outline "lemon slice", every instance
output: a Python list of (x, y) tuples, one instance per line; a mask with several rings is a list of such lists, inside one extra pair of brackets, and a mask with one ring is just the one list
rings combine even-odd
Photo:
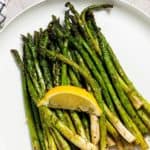
[(100, 108), (92, 94), (91, 94), (84, 89), (78, 87), (72, 86), (57, 86), (57, 87), (50, 89), (45, 95), (38, 103), (38, 106), (42, 106), (43, 105), (47, 106), (51, 108), (56, 108), (72, 110), (81, 111), (96, 115), (96, 116), (100, 116), (102, 112)]

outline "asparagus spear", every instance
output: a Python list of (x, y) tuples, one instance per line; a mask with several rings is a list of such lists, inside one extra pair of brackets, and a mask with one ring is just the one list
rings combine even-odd
[(55, 146), (54, 140), (51, 136), (48, 130), (48, 126), (47, 126), (43, 117), (41, 111), (39, 111), (40, 113), (40, 118), (42, 123), (43, 135), (45, 147), (46, 150), (49, 150), (50, 148), (55, 150), (56, 148), (56, 144)]
[[(40, 62), (43, 70), (43, 74), (47, 85), (48, 90), (49, 89), (52, 87), (51, 76), (48, 66), (48, 64), (46, 60), (42, 58), (41, 57)], [(64, 114), (62, 111), (58, 110), (56, 110), (56, 112), (59, 117), (64, 123), (69, 122), (67, 123), (71, 124), (72, 129), (75, 133), (75, 130), (73, 126), (72, 121), (71, 122), (70, 118), (66, 112)], [(48, 41), (47, 32), (45, 36), (44, 34), (44, 38), (41, 38), (40, 44), (40, 48), (45, 48), (47, 45)], [(57, 79), (58, 81), (58, 78)]]
[(125, 81), (128, 86), (128, 88), (130, 88), (133, 92), (134, 93), (135, 91), (136, 95), (135, 94), (136, 98), (139, 98), (143, 104), (144, 105), (144, 109), (149, 113), (150, 113), (150, 103), (147, 102), (149, 101), (144, 100), (146, 99), (142, 97), (140, 93), (139, 95), (139, 93), (136, 89), (133, 84), (128, 78), (122, 67), (119, 62), (119, 60), (118, 60), (110, 46), (108, 44), (109, 50), (109, 54), (110, 52), (111, 57), (116, 68), (119, 73), (119, 74), (124, 81)]
[(24, 55), (24, 62), (26, 63), (27, 67), (26, 66), (27, 71), (29, 74), (30, 78), (31, 78), (34, 85), (39, 95), (40, 94), (42, 93), (40, 91), (41, 89), (39, 85), (36, 81), (37, 81), (37, 76), (34, 66), (32, 59), (32, 57), (29, 51), (28, 45), (27, 44), (25, 40), (25, 37), (23, 37), (24, 39), (24, 47), (23, 51)]
[[(47, 126), (46, 128), (44, 121), (42, 121), (42, 124), (44, 137), (45, 141), (44, 139), (45, 143), (46, 149), (50, 149), (49, 148), (50, 145), (53, 149), (54, 147), (52, 146), (55, 146), (50, 144), (52, 144), (48, 139), (48, 133), (46, 132), (47, 128), (46, 130)], [(43, 116), (41, 114), (41, 120), (43, 120)], [(41, 71), (40, 68), (38, 68), (39, 70), (37, 71)], [(45, 47), (44, 44), (43, 47)], [(42, 74), (41, 73), (41, 75), (42, 75)], [(42, 91), (41, 90), (41, 92), (42, 92)], [(35, 100), (36, 100), (36, 99), (35, 98)], [(40, 111), (40, 113), (41, 113), (41, 112)]]
[[(118, 100), (118, 102), (119, 102), (119, 101)], [(119, 107), (119, 106), (118, 105), (118, 107)], [(122, 115), (121, 114), (121, 116), (122, 116)], [(125, 120), (125, 119), (124, 118), (124, 120)], [(127, 122), (126, 121), (126, 123), (127, 123)]]
[[(52, 143), (49, 143), (46, 131), (47, 126), (46, 128), (45, 125), (44, 126), (43, 121), (42, 122), (42, 127), (43, 131), (42, 132), (39, 126), (39, 124), (40, 120), (44, 120), (43, 119), (43, 118), (41, 115), (39, 120), (38, 116), (37, 113), (38, 113), (35, 107), (35, 106), (33, 107), (34, 113), (34, 114), (36, 122), (37, 130), (39, 134), (40, 140), (40, 141), (43, 146), (43, 148), (45, 144), (45, 149), (47, 150), (49, 149), (49, 145)], [(27, 81), (29, 92), (30, 90), (30, 95), (31, 95), (33, 100), (35, 103), (36, 105), (36, 103), (39, 98), (41, 94), (42, 93), (37, 94), (28, 75), (27, 73)], [(36, 81), (36, 84), (38, 84), (38, 81)], [(36, 96), (35, 94), (36, 92)], [(40, 72), (40, 69), (39, 70)]]
[(71, 82), (72, 85), (81, 87), (81, 86), (78, 79), (77, 79), (76, 75), (72, 69), (73, 68), (68, 68), (68, 72)]
[(90, 115), (90, 120), (91, 126), (90, 124), (91, 136), (91, 140), (93, 144), (98, 145), (100, 138), (99, 125), (98, 121), (99, 123), (99, 119), (94, 115)]
[[(48, 149), (46, 144), (47, 142), (46, 136), (44, 135), (44, 131), (42, 131), (40, 126), (41, 124), (37, 108), (35, 106), (36, 102), (38, 98), (38, 95), (34, 89), (34, 88), (28, 74), (26, 73), (27, 86), (29, 90), (30, 94), (32, 98), (31, 102), (31, 106), (33, 111), (33, 114), (35, 122), (37, 133), (37, 134), (39, 138), (40, 143), (43, 150), (46, 149)], [(35, 103), (32, 102), (34, 101)], [(36, 84), (38, 84), (37, 82)], [(45, 141), (45, 145), (44, 143)], [(24, 58), (25, 60), (25, 57)]]
[[(105, 148), (106, 145), (104, 142), (106, 142), (106, 139), (103, 140), (103, 138), (107, 138), (103, 136), (104, 135), (107, 136), (105, 135), (106, 134), (106, 131), (105, 130), (107, 130), (105, 129), (105, 130), (103, 129), (103, 132), (101, 134), (103, 134), (101, 138), (102, 138), (102, 140), (103, 142), (101, 142), (101, 147), (102, 149)], [(105, 116), (102, 115), (102, 117), (100, 118), (100, 122), (101, 122), (101, 130), (102, 130), (102, 122), (105, 123)], [(97, 141), (95, 140), (96, 141), (96, 145), (99, 140), (99, 138), (97, 138)], [(103, 102), (101, 103), (103, 107)], [(103, 121), (101, 122), (101, 120)], [(96, 136), (99, 137), (99, 136)], [(94, 127), (95, 127), (95, 126)], [(104, 128), (104, 127), (103, 127)], [(99, 130), (99, 129), (98, 129)], [(95, 144), (95, 143), (94, 144)]]
[[(42, 123), (41, 125), (41, 120), (39, 120), (43, 118), (40, 118), (38, 109), (36, 107), (34, 102), (32, 100), (31, 104), (32, 102), (32, 109), (34, 113), (33, 112), (34, 115), (36, 126), (38, 133), (39, 138), (40, 140), (40, 144), (41, 144), (43, 149), (48, 149), (48, 137), (46, 133), (45, 132), (45, 128), (42, 132), (42, 127), (40, 127), (44, 125)], [(35, 32), (34, 38), (35, 42), (34, 40), (35, 44), (35, 48), (37, 49), (39, 44), (39, 39), (40, 33), (39, 32)]]
[(41, 148), (38, 136), (36, 129), (36, 127), (33, 117), (33, 113), (31, 107), (31, 102), (28, 100), (30, 100), (29, 97), (26, 83), (26, 79), (25, 74), (24, 65), (17, 51), (15, 50), (11, 50), (12, 53), (16, 61), (16, 62), (18, 65), (21, 72), (22, 81), (22, 85), (24, 98), (24, 102), (25, 110), (26, 114), (27, 122), (29, 129), (32, 145), (32, 148), (35, 150), (41, 150)]
[[(39, 57), (39, 63), (41, 67), (41, 69), (43, 73), (44, 80), (45, 82), (46, 88), (48, 91), (51, 87), (52, 89), (52, 78), (51, 73), (49, 67), (48, 61), (44, 59), (41, 57)], [(48, 44), (48, 39), (49, 41), (48, 36), (48, 32), (46, 31), (42, 33), (40, 34), (42, 34), (39, 40), (39, 47), (35, 47), (40, 50), (40, 48), (46, 48)]]
[(57, 150), (57, 149), (54, 139), (50, 133), (49, 129), (47, 128), (46, 132), (47, 134), (47, 138), (49, 145), (48, 145), (50, 150)]
[[(128, 88), (128, 87), (124, 82), (122, 79), (121, 80), (119, 76), (118, 79), (119, 77), (119, 81), (121, 85), (127, 94), (129, 98), (132, 98), (130, 99), (134, 98), (134, 103), (136, 98), (137, 99), (136, 104), (136, 105), (139, 104), (140, 106), (141, 102), (143, 104), (140, 100), (139, 102), (139, 98), (135, 95), (136, 93)], [(139, 116), (147, 127), (150, 128), (149, 122), (150, 124), (150, 119), (148, 117), (146, 113), (143, 109), (144, 108), (141, 108), (137, 110), (137, 112)], [(132, 91), (132, 95), (131, 93)]]
[[(121, 101), (122, 100), (122, 104), (123, 103), (128, 111), (130, 110), (130, 111), (129, 113), (132, 118), (133, 120), (134, 118), (135, 123), (140, 127), (138, 128), (142, 131), (140, 132), (147, 133), (148, 131), (145, 126), (141, 121), (140, 119), (132, 107), (130, 103), (129, 104), (127, 99), (123, 93), (122, 92), (122, 96), (120, 96)], [(100, 62), (94, 54), (94, 53), (91, 52), (93, 51), (87, 50), (91, 53), (91, 57), (93, 57), (93, 59), (94, 59), (96, 63), (98, 68), (106, 82), (109, 88), (111, 88), (111, 93), (113, 89), (112, 88), (109, 80), (106, 73), (105, 74), (105, 70), (103, 68), (102, 64)], [(111, 101), (110, 99), (109, 104), (113, 109), (110, 110), (114, 110), (114, 108), (111, 102)], [(125, 104), (124, 104), (125, 102), (128, 103), (128, 106), (127, 108)], [(126, 100), (123, 101), (124, 100), (121, 99), (126, 98)], [(118, 93), (121, 94), (121, 91)], [(80, 51), (81, 53), (81, 48)], [(89, 60), (88, 61), (89, 63)], [(95, 70), (96, 72), (96, 69)], [(124, 98), (123, 96), (124, 95)]]
[(82, 137), (86, 139), (86, 137), (87, 139), (86, 134), (81, 121), (78, 114), (75, 112), (71, 111), (70, 113), (71, 117), (76, 129), (77, 133)]
[[(61, 84), (64, 85), (68, 85), (67, 72), (67, 65), (66, 64), (62, 64), (62, 68), (61, 79)], [(68, 49), (67, 51), (68, 45), (68, 40), (65, 40), (64, 45), (62, 49), (62, 51), (63, 55), (67, 56), (68, 54)]]
[(51, 110), (44, 106), (43, 106), (39, 108), (41, 110), (44, 117), (44, 119), (46, 122), (48, 126), (53, 126), (64, 136), (75, 145), (80, 148), (84, 150), (96, 150), (96, 147), (85, 139), (78, 135), (73, 133), (70, 129), (61, 122), (54, 114)]
[[(129, 98), (132, 102), (135, 108), (138, 109), (142, 106), (144, 101), (145, 101), (144, 107), (147, 111), (148, 113), (149, 107), (148, 101), (147, 103), (142, 96), (138, 93), (133, 84), (128, 78), (120, 64), (112, 49), (107, 41), (106, 41), (108, 46), (109, 52), (110, 55), (118, 73), (119, 73), (118, 78), (122, 87), (125, 91), (127, 94)], [(92, 13), (88, 13), (90, 14), (90, 20), (92, 20), (92, 24), (94, 27), (94, 29), (96, 32), (97, 33), (101, 32), (99, 30), (97, 27), (93, 16)], [(145, 118), (146, 114), (144, 112), (139, 114), (143, 114), (144, 115), (140, 115), (141, 119)], [(147, 122), (145, 123), (147, 126), (148, 122), (148, 119), (143, 119)], [(144, 99), (142, 100), (140, 102), (140, 99)], [(104, 37), (104, 35), (102, 35), (102, 32), (101, 35)], [(98, 33), (98, 38), (99, 37), (100, 33), (99, 35)]]
[[(137, 122), (135, 123), (138, 125), (141, 125), (136, 121), (138, 120), (136, 120), (138, 116), (134, 112), (132, 109), (132, 107), (130, 103), (129, 104), (128, 100), (124, 94), (124, 93), (121, 88), (119, 84), (115, 75), (115, 73), (116, 73), (113, 65), (112, 64), (108, 54), (107, 55), (107, 50), (104, 44), (105, 43), (101, 43), (102, 45), (102, 49), (101, 47), (103, 55), (103, 56), (106, 66), (109, 71), (109, 73), (111, 77), (113, 83), (117, 91), (118, 96), (119, 94), (120, 99), (122, 102), (123, 104), (124, 102), (124, 107), (129, 111), (127, 112), (131, 114), (129, 115), (133, 115), (131, 116), (133, 120)], [(137, 138), (138, 142), (140, 142), (141, 145), (143, 149), (146, 149), (147, 147), (147, 145), (143, 137), (139, 131), (136, 126), (133, 126), (133, 131)]]
[(131, 101), (133, 105), (137, 110), (141, 108), (143, 106), (143, 102), (140, 100), (135, 91), (134, 91), (129, 88), (128, 87), (124, 81), (123, 81), (119, 75), (118, 76), (118, 80), (120, 83), (120, 84), (122, 87), (124, 91), (127, 95), (128, 97)]
[(66, 141), (57, 130), (58, 129), (52, 128), (53, 131), (61, 147), (61, 149), (66, 150), (71, 150), (70, 146), (69, 145)]
[[(58, 133), (56, 137), (57, 137), (57, 139), (56, 140), (58, 140), (58, 137), (59, 137), (59, 139), (61, 139), (61, 137), (60, 138)], [(65, 144), (64, 145), (61, 143), (61, 145), (60, 146), (65, 146)], [(48, 144), (45, 145), (48, 145), (49, 143), (47, 141), (44, 142), (48, 143)], [(66, 113), (67, 116), (69, 115)], [(46, 135), (48, 134), (45, 132)], [(63, 114), (63, 116), (66, 116)], [(65, 117), (65, 119), (67, 118)], [(44, 127), (44, 129), (46, 128)], [(54, 133), (55, 135), (56, 133)], [(51, 146), (53, 146), (52, 144)], [(57, 78), (59, 80), (58, 78)], [(42, 115), (41, 116), (42, 117)], [(65, 120), (66, 121), (66, 120)], [(65, 141), (65, 140), (64, 140)], [(59, 141), (58, 141), (59, 142)], [(59, 144), (60, 144), (60, 143)]]
[[(75, 132), (75, 129), (73, 124), (68, 113), (66, 111), (58, 110), (57, 108), (56, 112), (60, 119), (68, 126), (69, 126), (70, 129)], [(55, 61), (55, 64), (53, 61), (53, 82), (54, 86), (59, 86), (60, 84), (60, 72), (59, 65), (61, 64)]]
[(57, 150), (61, 150), (61, 146), (57, 139), (57, 137), (54, 133), (51, 127), (50, 129), (49, 129), (52, 136), (55, 142), (57, 149)]
[[(78, 44), (79, 42), (80, 41), (76, 42), (78, 41), (70, 37), (70, 40), (72, 44), (76, 47), (83, 57), (86, 62), (87, 66), (88, 66), (95, 77), (97, 81), (98, 81), (102, 88), (102, 94), (104, 95), (106, 102), (111, 110), (111, 111), (115, 113), (115, 111), (114, 106), (112, 102), (109, 94), (105, 85), (104, 81), (102, 77), (97, 70), (97, 67), (96, 69), (95, 65), (86, 51)], [(93, 57), (93, 54), (90, 56)], [(98, 66), (101, 64), (97, 65)]]
[[(82, 124), (83, 124), (85, 131), (86, 138), (90, 141), (90, 136), (89, 127), (89, 123), (87, 119), (87, 118), (83, 112), (82, 115), (82, 119), (81, 117), (82, 123), (79, 122), (81, 125), (80, 126), (82, 127)], [(76, 86), (81, 87), (81, 85), (74, 71), (70, 68), (69, 69), (69, 76), (71, 79), (72, 84)], [(71, 60), (71, 57), (70, 58)]]
[[(134, 108), (140, 108), (137, 106), (141, 106), (142, 104), (142, 103), (140, 100), (139, 102), (140, 96), (138, 98), (138, 94), (136, 94), (135, 90), (132, 89), (127, 86), (125, 82), (121, 79), (119, 75), (118, 74), (120, 83), (121, 84), (128, 96), (131, 100), (132, 101), (134, 106), (136, 107)], [(146, 114), (143, 110), (138, 110), (138, 113), (140, 117), (144, 122), (147, 127), (149, 127), (149, 125), (148, 125), (149, 123), (149, 119)], [(113, 53), (112, 49), (109, 50)], [(98, 31), (100, 30), (96, 31), (96, 33), (100, 32)], [(92, 24), (94, 22), (92, 19)]]
[(43, 135), (44, 139), (45, 149), (48, 150), (49, 148), (49, 146), (47, 134), (45, 128), (43, 130)]
[(70, 113), (65, 110), (64, 109), (63, 113), (68, 126), (69, 126), (70, 129), (75, 133), (76, 133), (75, 124), (74, 125), (70, 114)]
[[(91, 116), (90, 114), (90, 116), (91, 120), (90, 118), (91, 128), (91, 139), (93, 144), (97, 145), (97, 144), (99, 141), (100, 134), (99, 133), (99, 125), (98, 118), (93, 115)], [(83, 122), (87, 131), (87, 135), (86, 137), (89, 139), (90, 139), (89, 136), (89, 128), (87, 120), (84, 115), (83, 120)], [(79, 86), (80, 85), (76, 77), (72, 71), (71, 73), (73, 74), (69, 75), (74, 77), (76, 82), (72, 85)], [(78, 120), (79, 125), (80, 123), (81, 125), (80, 125), (82, 128), (82, 125)], [(84, 133), (82, 130), (79, 132), (83, 133), (82, 132)], [(86, 133), (86, 132), (85, 132), (84, 137)]]
[(110, 4), (101, 4), (99, 5), (92, 5), (88, 7), (87, 7), (82, 11), (80, 16), (83, 23), (84, 24), (85, 32), (87, 32), (88, 37), (90, 38), (90, 42), (91, 42), (96, 52), (99, 53), (100, 51), (99, 43), (97, 38), (93, 38), (93, 34), (92, 36), (91, 32), (88, 27), (86, 21), (85, 17), (86, 17), (87, 12), (89, 12), (89, 11), (98, 9), (98, 10), (107, 8), (111, 8), (114, 6)]
[(83, 19), (85, 14), (87, 10), (91, 9), (95, 9), (110, 8), (108, 7), (112, 8), (112, 5), (108, 4), (93, 5), (84, 9), (81, 13), (81, 17), (79, 14), (75, 9), (73, 5), (69, 2), (67, 2), (66, 5), (66, 7), (69, 7), (70, 11), (74, 14), (76, 22), (79, 24), (80, 28), (83, 32), (85, 36), (84, 36), (87, 40), (92, 48), (94, 48), (98, 53), (99, 51), (98, 41), (94, 39), (91, 39), (91, 35), (89, 33), (86, 25)]
[[(74, 123), (77, 133), (83, 137), (86, 138), (85, 131), (84, 131), (82, 123), (77, 113), (73, 111), (72, 112), (71, 110), (70, 115)], [(62, 68), (62, 72), (61, 76), (62, 78), (62, 82), (61, 80), (62, 85), (69, 84), (67, 83), (68, 79), (67, 71), (68, 67), (65, 65), (67, 64), (63, 64)], [(63, 55), (67, 57), (68, 57), (68, 38), (67, 40), (64, 36), (65, 39), (63, 44), (62, 41), (59, 41), (59, 44), (62, 50)], [(60, 27), (58, 27), (56, 33), (57, 31), (58, 36), (62, 36), (63, 34), (63, 30), (62, 32)], [(65, 32), (69, 32), (66, 28)]]
[[(87, 24), (90, 26), (88, 27), (92, 30), (88, 30), (92, 32), (90, 33), (93, 33), (93, 39), (97, 36), (98, 41), (99, 39), (99, 37), (100, 33), (99, 35), (100, 31), (99, 29), (96, 25), (96, 23), (92, 13), (91, 12), (90, 7), (86, 12), (87, 16), (83, 16), (87, 18)], [(140, 100), (136, 95), (135, 92), (131, 92), (127, 94), (129, 95), (131, 101), (135, 107), (135, 108), (139, 109), (137, 108), (140, 108), (143, 104)], [(109, 45), (110, 49), (111, 49), (111, 48)], [(85, 19), (84, 20), (85, 22)]]
[[(65, 124), (67, 120), (68, 123), (70, 127), (70, 123), (73, 128), (71, 129), (74, 131), (75, 131), (71, 120), (70, 119), (69, 115), (65, 112), (64, 113), (60, 113), (62, 112), (57, 110), (56, 112), (60, 117), (61, 118), (65, 118)], [(64, 63), (62, 67), (62, 72), (61, 77), (62, 75), (62, 82), (61, 80), (62, 84), (67, 84), (67, 79), (66, 70), (66, 64), (65, 64)], [(64, 51), (62, 52), (66, 53), (67, 44), (67, 40), (64, 44), (64, 48), (63, 49)], [(72, 117), (76, 120), (78, 120), (74, 122), (77, 122), (79, 120), (80, 121), (77, 117), (79, 116), (75, 116), (77, 114), (72, 112), (73, 113), (70, 113), (76, 117)], [(63, 68), (64, 64), (65, 66), (65, 68), (64, 66)], [(59, 86), (59, 83), (58, 84)]]
[[(72, 130), (73, 131), (75, 132), (75, 130), (72, 122), (69, 116), (66, 111), (62, 113), (61, 111), (57, 110), (56, 112), (60, 118), (61, 119), (64, 121), (65, 124), (67, 122)], [(66, 66), (67, 68), (66, 64), (62, 64), (62, 68), (61, 79), (62, 84), (67, 84), (68, 78), (67, 80), (67, 75)], [(75, 125), (78, 125), (77, 127), (80, 127), (79, 124), (76, 124), (76, 122), (80, 122), (80, 120), (76, 113), (72, 112), (71, 115), (74, 120)], [(66, 54), (67, 52), (67, 41), (64, 43), (63, 52), (66, 56), (68, 54)], [(80, 133), (84, 133), (83, 130), (84, 132), (83, 128), (81, 131), (83, 131)], [(80, 129), (81, 128), (77, 128), (77, 130), (79, 129), (80, 132)], [(85, 134), (80, 134), (83, 135)]]
[(45, 138), (43, 134), (42, 127), (41, 126), (41, 122), (38, 109), (37, 108), (35, 105), (35, 104), (31, 98), (31, 103), (33, 114), (34, 119), (35, 121), (37, 133), (39, 138), (40, 144), (43, 150), (45, 150), (44, 138)]
[(94, 22), (94, 20), (91, 21)]
[[(120, 93), (120, 101), (121, 99), (122, 103), (125, 103), (126, 100), (126, 104), (124, 104), (124, 106), (128, 111), (132, 119), (134, 119), (135, 122), (141, 131), (143, 133), (147, 133), (148, 131), (147, 129), (138, 116), (132, 107), (130, 103), (128, 103), (128, 100), (124, 94), (125, 93), (121, 92), (121, 88), (118, 93), (118, 96)], [(103, 68), (100, 62), (99, 63), (97, 58), (96, 60), (96, 56), (94, 57), (93, 58), (95, 61), (97, 65), (99, 70), (102, 74), (104, 79), (105, 79), (106, 83), (108, 82), (109, 83), (108, 81), (107, 74), (106, 75), (104, 69), (101, 68)], [(82, 15), (82, 21), (83, 19), (85, 23), (86, 23), (85, 19), (85, 14), (83, 13), (84, 15)], [(90, 52), (92, 57), (93, 56), (94, 56), (94, 53)], [(84, 12), (86, 13), (86, 11), (90, 10), (90, 8), (86, 8), (88, 9)], [(110, 67), (109, 70), (111, 69)], [(127, 105), (128, 104), (128, 107)]]
[(34, 31), (34, 33), (33, 42), (36, 48), (39, 47), (40, 37), (40, 32), (36, 31)]
[(28, 37), (28, 47), (31, 53), (34, 63), (34, 64), (37, 74), (40, 86), (41, 86), (41, 92), (40, 90), (41, 94), (43, 94), (45, 93), (45, 85), (42, 74), (39, 64), (39, 63), (37, 59), (37, 53), (36, 48), (33, 43), (32, 38), (32, 37), (29, 33), (27, 39)]
[[(119, 135), (112, 125), (107, 121), (106, 120), (106, 124), (108, 132), (114, 137), (115, 141), (116, 141), (120, 141), (120, 139)], [(87, 72), (89, 73), (89, 71), (84, 62), (84, 61), (80, 55), (76, 50), (75, 52), (76, 56), (78, 59), (78, 61), (79, 65), (83, 67), (86, 71)], [(118, 144), (121, 146), (119, 143), (121, 142), (118, 143), (118, 142), (117, 143), (117, 148), (118, 146)], [(120, 147), (119, 149), (121, 149)]]
[(83, 126), (85, 130), (86, 138), (90, 141), (91, 141), (90, 132), (90, 128), (89, 125), (90, 127), (89, 123), (90, 123), (88, 119), (88, 115), (87, 117), (85, 113), (82, 113), (81, 119)]
[(144, 112), (141, 108), (140, 110), (137, 110), (137, 112), (147, 127), (150, 129), (150, 119), (146, 113), (145, 114), (145, 110)]
[[(86, 131), (85, 131), (82, 123), (79, 116), (76, 112), (71, 111), (70, 114), (74, 123), (76, 130), (78, 134), (85, 138), (86, 138), (90, 139), (86, 136)], [(74, 84), (72, 84), (78, 86), (79, 84), (79, 83), (73, 71), (69, 68), (69, 72), (71, 75), (70, 74), (71, 78), (71, 82), (75, 83)], [(86, 122), (86, 118), (84, 118), (85, 120), (84, 121)], [(88, 136), (88, 133), (87, 134)]]
[[(93, 144), (97, 145), (98, 148), (98, 145), (97, 144), (99, 143), (100, 137), (99, 122), (97, 117), (93, 115), (90, 115), (90, 121), (91, 135), (90, 133), (91, 137), (91, 140)], [(81, 57), (79, 56), (81, 55), (76, 55), (76, 56), (78, 60), (79, 63), (80, 61), (80, 65), (85, 69), (86, 69), (86, 71), (90, 74), (91, 73), (86, 68), (84, 63)], [(77, 85), (75, 86), (80, 86), (79, 82), (75, 84)], [(88, 125), (86, 128), (88, 129)]]

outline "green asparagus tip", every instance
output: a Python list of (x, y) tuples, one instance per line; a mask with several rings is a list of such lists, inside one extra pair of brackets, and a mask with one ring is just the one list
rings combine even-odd
[(81, 13), (81, 17), (84, 21), (85, 14), (86, 14), (91, 11), (96, 10), (98, 10), (108, 8), (113, 8), (113, 5), (111, 4), (96, 4), (89, 6), (84, 9), (83, 10)]
[(70, 2), (66, 2), (65, 5), (65, 7), (69, 7), (72, 6)]
[(25, 35), (21, 34), (21, 40), (22, 38), (23, 42), (26, 42), (27, 41), (27, 37)]
[(24, 67), (20, 56), (17, 50), (13, 49), (11, 49), (11, 52), (14, 57), (14, 59), (15, 59), (17, 64), (19, 67), (19, 68), (23, 69)]

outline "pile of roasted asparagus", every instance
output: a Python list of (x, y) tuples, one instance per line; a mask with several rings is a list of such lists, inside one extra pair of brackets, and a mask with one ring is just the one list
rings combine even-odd
[[(21, 58), (16, 50), (11, 51), (15, 57), (17, 63), (21, 71), (26, 114), (33, 147), (34, 150), (68, 150), (72, 149), (93, 150), (105, 150), (110, 148), (115, 145), (120, 150), (131, 149), (133, 150), (135, 145), (139, 145), (142, 150), (146, 150), (148, 146), (144, 138), (150, 131), (150, 105), (140, 94), (136, 89), (125, 73), (109, 44), (100, 29), (96, 24), (92, 10), (110, 8), (113, 6), (108, 4), (98, 5), (94, 5), (86, 8), (79, 14), (71, 3), (66, 3), (67, 10), (65, 12), (64, 22), (60, 23), (59, 18), (52, 16), (52, 20), (46, 29), (41, 29), (33, 34), (22, 35), (23, 45), (23, 57)], [(38, 108), (36, 105), (39, 99), (41, 99), (48, 90), (58, 85), (71, 85), (81, 87), (86, 89), (93, 94), (103, 112), (101, 116), (99, 117), (81, 112), (67, 110), (53, 109), (43, 106)]]

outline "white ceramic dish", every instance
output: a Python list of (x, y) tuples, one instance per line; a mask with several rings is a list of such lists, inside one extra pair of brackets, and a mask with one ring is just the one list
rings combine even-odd
[[(20, 75), (18, 70), (10, 53), (10, 49), (13, 48), (19, 49), (21, 52), (21, 45), (20, 34), (24, 34), (32, 31), (41, 27), (46, 27), (50, 19), (52, 14), (62, 17), (65, 9), (63, 0), (50, 0), (52, 1), (43, 2), (24, 13), (15, 19), (12, 23), (7, 26), (4, 31), (0, 33), (0, 89), (1, 93), (0, 108), (0, 150), (31, 150), (30, 141), (28, 134), (28, 131), (26, 123), (26, 119), (24, 114), (22, 93), (21, 92), (21, 88)], [(126, 4), (122, 3), (115, 3), (115, 7), (109, 12), (103, 11), (95, 13), (97, 22), (101, 27), (107, 38), (114, 49), (128, 75), (137, 87), (146, 98), (150, 100), (150, 80), (149, 76), (150, 72), (149, 65), (150, 67), (150, 43), (149, 45), (150, 37), (150, 20), (144, 15), (136, 9), (131, 7)], [(86, 6), (90, 4), (97, 2), (95, 1), (83, 0), (73, 1), (73, 2), (78, 10), (82, 9)]]

